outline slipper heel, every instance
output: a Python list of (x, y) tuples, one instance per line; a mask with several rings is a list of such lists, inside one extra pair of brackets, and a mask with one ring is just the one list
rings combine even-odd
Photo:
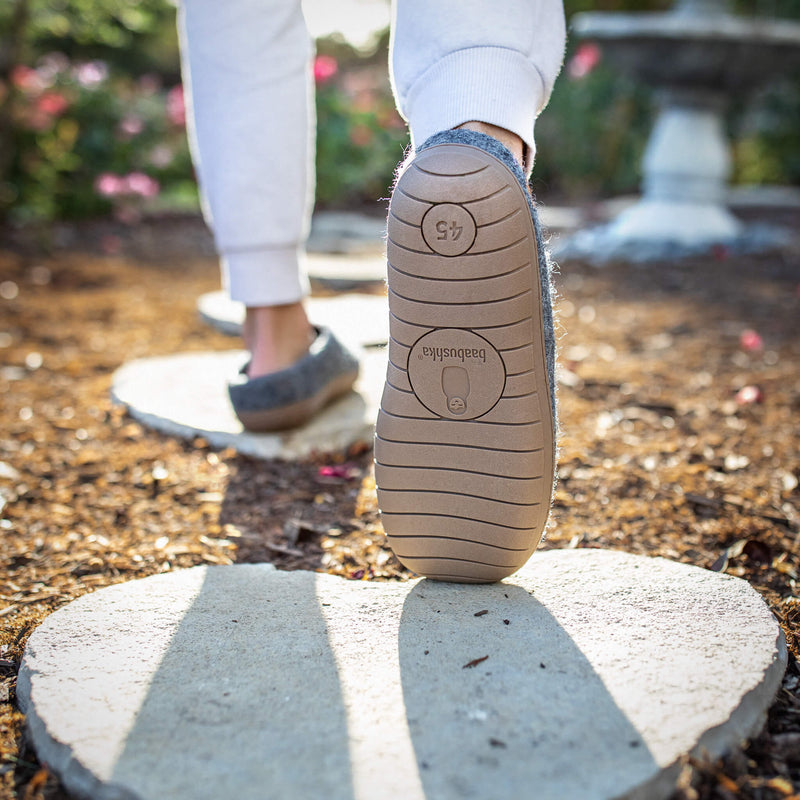
[(463, 582), (494, 582), (518, 570), (537, 547), (545, 527), (551, 500), (554, 465), (554, 422), (544, 340), (541, 285), (536, 233), (527, 196), (513, 172), (499, 159), (478, 146), (459, 144), (437, 144), (419, 152), (400, 177), (390, 203), (387, 246), (390, 319), (389, 367), (376, 428), (375, 471), (382, 522), (393, 551), (406, 567), (430, 578)]

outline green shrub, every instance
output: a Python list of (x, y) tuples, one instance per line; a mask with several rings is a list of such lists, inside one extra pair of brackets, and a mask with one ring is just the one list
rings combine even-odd
[[(143, 211), (165, 208), (197, 208), (196, 189), (183, 127), (174, 8), (169, 0), (0, 0), (0, 218), (17, 222), (84, 217), (112, 213), (122, 220), (135, 221)], [(655, 113), (650, 91), (605, 66), (601, 51), (589, 43), (573, 41), (549, 106), (537, 123), (537, 161), (533, 178), (536, 194), (575, 199), (637, 190), (641, 156)], [(384, 31), (371, 53), (361, 53), (335, 37), (320, 41), (315, 73), (317, 84), (317, 202), (320, 207), (347, 208), (371, 205), (389, 193), (393, 172), (408, 143), (408, 134), (394, 107), (386, 70), (388, 36)], [(737, 181), (800, 183), (800, 82), (789, 80), (765, 88), (752, 103), (736, 105), (730, 115)], [(579, 10), (664, 10), (670, 0), (566, 0), (567, 16)], [(770, 0), (769, 14), (800, 16), (800, 0)], [(763, 13), (763, 0), (736, 0), (737, 11)]]
[(113, 212), (122, 220), (136, 221), (141, 211), (157, 203), (191, 200), (195, 192), (183, 123), (183, 104), (180, 86), (165, 92), (156, 76), (146, 75), (138, 79), (111, 75), (104, 61), (72, 63), (61, 53), (51, 53), (39, 59), (34, 68), (19, 66), (12, 71), (10, 81), (15, 100), (11, 108), (15, 150), (2, 190), (12, 222), (84, 217)]
[[(553, 194), (566, 199), (626, 193), (637, 190), (642, 152), (653, 117), (651, 97), (647, 90), (620, 76), (604, 65), (600, 51), (594, 45), (583, 43), (571, 51), (562, 74), (558, 80), (549, 105), (536, 122), (537, 157), (533, 175), (535, 193)], [(580, 67), (583, 53), (595, 54)]]
[(340, 60), (323, 52), (317, 56), (315, 64), (317, 124), (318, 128), (316, 163), (317, 180), (316, 197), (318, 206), (345, 208), (367, 204), (374, 207), (375, 201), (388, 195), (397, 163), (402, 160), (409, 138), (405, 124), (396, 111), (385, 70), (373, 63), (360, 64), (357, 54), (345, 50), (346, 56)]

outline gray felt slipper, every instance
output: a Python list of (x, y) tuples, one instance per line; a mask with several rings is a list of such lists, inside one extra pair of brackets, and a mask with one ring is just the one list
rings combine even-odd
[(390, 545), (401, 562), (414, 571), (437, 579), (470, 582), (497, 581), (517, 570), (538, 546), (547, 521), (553, 487), (556, 437), (553, 321), (549, 265), (536, 213), (523, 172), (508, 150), (491, 137), (470, 131), (454, 130), (438, 134), (424, 143), (401, 171), (390, 204), (387, 241), (390, 318), (389, 368), (376, 429), (375, 474), (382, 520)]
[(250, 379), (244, 374), (228, 385), (230, 398), (235, 412), (244, 427), (253, 432), (277, 431), (302, 425), (326, 405), (352, 388), (358, 376), (360, 362), (327, 328), (320, 327), (308, 353), (292, 366), (278, 372)]

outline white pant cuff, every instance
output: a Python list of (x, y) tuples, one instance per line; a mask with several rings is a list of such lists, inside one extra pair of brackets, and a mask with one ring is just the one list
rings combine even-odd
[(415, 146), (421, 144), (431, 135), (470, 121), (477, 121), (499, 126), (517, 135), (529, 146), (532, 155), (535, 149), (533, 133), (535, 119), (545, 100), (545, 84), (538, 71), (523, 53), (506, 48), (496, 47), (477, 47), (455, 51), (445, 56), (422, 74), (409, 89), (405, 102), (405, 108)]
[(302, 250), (295, 246), (223, 253), (221, 259), (223, 286), (228, 292), (232, 300), (241, 302), (250, 307), (291, 304), (302, 300), (309, 292), (308, 281), (302, 258)]

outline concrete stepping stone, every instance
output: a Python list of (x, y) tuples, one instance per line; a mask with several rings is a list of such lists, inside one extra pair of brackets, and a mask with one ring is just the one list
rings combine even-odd
[[(342, 340), (349, 344), (367, 347), (385, 345), (388, 341), (388, 299), (385, 295), (349, 294), (331, 297), (310, 297), (307, 305), (309, 316), (313, 323), (329, 327)], [(245, 313), (244, 304), (231, 300), (225, 291), (205, 293), (199, 297), (197, 306), (201, 319), (227, 335), (240, 335)]]
[(353, 291), (383, 283), (386, 278), (386, 259), (382, 248), (380, 253), (363, 255), (356, 257), (349, 255), (340, 255), (328, 253), (308, 255), (307, 266), (310, 281), (322, 287), (339, 291)]
[(307, 250), (311, 254), (345, 254), (349, 256), (379, 253), (383, 252), (386, 227), (385, 216), (366, 215), (355, 212), (341, 211), (324, 211), (313, 214)]
[(317, 452), (339, 452), (360, 441), (371, 445), (386, 369), (386, 349), (360, 350), (361, 374), (354, 390), (329, 406), (303, 427), (275, 434), (256, 434), (245, 431), (235, 415), (227, 393), (227, 383), (246, 361), (246, 351), (203, 352), (137, 359), (123, 366), (113, 375), (111, 393), (114, 401), (126, 406), (133, 417), (145, 425), (170, 435), (191, 439), (201, 435), (214, 448), (232, 447), (242, 454), (263, 458), (301, 459)]
[(598, 549), (541, 552), (518, 574), (495, 585), (349, 581), (325, 574), (275, 571), (269, 564), (199, 567), (109, 587), (83, 597), (52, 614), (30, 637), (16, 688), (36, 751), (72, 792), (90, 798), (286, 800), (456, 799), (461, 798), (666, 798), (673, 790), (683, 754), (705, 751), (714, 756), (759, 730), (786, 668), (786, 648), (778, 625), (760, 596), (743, 580), (673, 562)]

